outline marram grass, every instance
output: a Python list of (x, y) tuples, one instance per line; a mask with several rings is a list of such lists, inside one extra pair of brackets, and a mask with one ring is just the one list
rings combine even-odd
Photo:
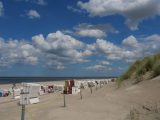
[(160, 53), (158, 53), (152, 56), (148, 56), (142, 59), (143, 60), (138, 60), (130, 66), (126, 72), (119, 77), (117, 81), (118, 85), (118, 87), (120, 87), (121, 83), (126, 80), (130, 79), (131, 77), (135, 77), (134, 78), (138, 80), (136, 81), (142, 81), (143, 76), (142, 78), (142, 76), (146, 74), (148, 72), (152, 72), (152, 76), (155, 77), (159, 75), (160, 75)]

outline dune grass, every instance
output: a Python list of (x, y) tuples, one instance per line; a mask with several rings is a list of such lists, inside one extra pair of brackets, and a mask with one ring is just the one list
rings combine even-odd
[(139, 61), (138, 59), (135, 63), (130, 66), (126, 72), (119, 77), (117, 81), (118, 85), (119, 88), (121, 84), (124, 80), (125, 80), (129, 79), (135, 72), (136, 68), (137, 70), (141, 63), (140, 59)]
[(157, 62), (153, 67), (153, 77), (155, 77), (159, 75), (160, 75), (160, 62)]
[(126, 80), (131, 78), (132, 77), (133, 77), (138, 80), (136, 81), (139, 82), (143, 80), (143, 74), (144, 76), (147, 72), (151, 72), (151, 71), (153, 72), (152, 76), (155, 77), (159, 75), (160, 75), (160, 53), (158, 53), (152, 56), (148, 56), (142, 59), (143, 60), (138, 60), (130, 66), (126, 72), (119, 77), (117, 81), (118, 85), (119, 88), (121, 84), (121, 83)]
[(156, 55), (154, 55), (154, 59), (155, 63), (154, 63), (153, 67), (152, 71), (153, 69), (153, 77), (155, 77), (159, 75), (160, 75), (160, 53)]

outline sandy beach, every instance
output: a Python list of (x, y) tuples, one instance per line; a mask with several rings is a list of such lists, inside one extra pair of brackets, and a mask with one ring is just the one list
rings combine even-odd
[[(158, 77), (154, 79), (149, 81), (144, 81), (141, 83), (137, 85), (129, 86), (125, 86), (119, 89), (118, 90), (115, 82), (111, 82), (108, 84), (102, 87), (97, 89), (93, 88), (93, 93), (91, 94), (89, 89), (84, 90), (82, 91), (83, 99), (81, 100), (79, 94), (75, 95), (66, 95), (66, 107), (63, 107), (63, 95), (59, 93), (53, 93), (41, 96), (40, 97), (40, 103), (36, 104), (31, 104), (26, 106), (26, 112), (25, 116), (26, 120), (81, 120), (125, 120), (127, 115), (128, 115), (130, 110), (133, 108), (139, 107), (145, 104), (149, 104), (156, 103), (160, 106), (160, 95), (158, 91), (160, 90), (160, 77)], [(7, 98), (0, 98), (0, 119), (3, 120), (16, 120), (20, 119), (21, 111), (21, 106), (18, 106), (17, 103), (19, 101), (9, 101), (4, 103), (4, 100), (12, 99), (9, 97), (5, 97)], [(3, 87), (7, 87), (10, 85), (0, 85), (1, 89)]]

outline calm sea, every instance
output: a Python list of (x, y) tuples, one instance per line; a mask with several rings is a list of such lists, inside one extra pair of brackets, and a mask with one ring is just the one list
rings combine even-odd
[(0, 84), (5, 84), (14, 83), (29, 82), (38, 82), (53, 81), (68, 80), (75, 79), (102, 79), (111, 78), (115, 78), (113, 77), (0, 77)]

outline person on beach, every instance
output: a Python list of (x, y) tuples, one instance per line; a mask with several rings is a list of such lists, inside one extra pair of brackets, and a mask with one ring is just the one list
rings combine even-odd
[(16, 89), (17, 88), (16, 83), (13, 83), (12, 89), (13, 97), (12, 95), (13, 99), (15, 95), (14, 93), (14, 89)]
[(16, 83), (13, 83), (12, 90), (16, 88)]

